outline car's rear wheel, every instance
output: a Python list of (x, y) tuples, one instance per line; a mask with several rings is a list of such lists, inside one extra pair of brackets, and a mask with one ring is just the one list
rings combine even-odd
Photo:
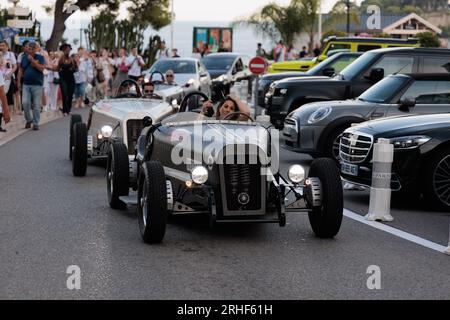
[(116, 209), (125, 209), (127, 205), (120, 200), (120, 196), (128, 196), (129, 192), (129, 166), (128, 149), (124, 143), (113, 143), (108, 154), (107, 167), (107, 188), (108, 202), (111, 208)]
[(76, 123), (80, 123), (82, 122), (82, 118), (81, 115), (75, 114), (73, 115), (72, 115), (70, 120), (69, 137), (69, 145), (70, 147), (69, 152), (69, 157), (71, 161), (72, 159), (72, 154), (74, 143), (74, 139), (73, 134), (74, 126)]
[(309, 220), (312, 228), (316, 236), (322, 238), (332, 238), (339, 232), (343, 217), (343, 190), (339, 171), (334, 160), (329, 158), (320, 158), (312, 162), (308, 176), (317, 178), (320, 180), (321, 188), (321, 200), (320, 206), (314, 207), (312, 208), (312, 212), (309, 212)]
[(168, 211), (167, 208), (167, 188), (166, 179), (163, 166), (159, 162), (151, 161), (143, 164), (138, 181), (138, 217), (140, 233), (144, 242), (151, 244), (160, 243), (164, 237), (166, 229)]
[(73, 175), (77, 177), (82, 177), (86, 175), (87, 165), (87, 127), (85, 123), (76, 123), (74, 126), (74, 144), (72, 158), (72, 167)]
[(450, 149), (448, 147), (437, 152), (427, 161), (425, 171), (424, 197), (429, 204), (439, 210), (443, 210), (450, 211)]

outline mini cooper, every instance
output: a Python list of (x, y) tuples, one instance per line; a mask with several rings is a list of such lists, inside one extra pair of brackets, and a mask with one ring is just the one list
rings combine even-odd
[[(313, 162), (307, 176), (303, 167), (299, 165), (291, 165), (286, 178), (282, 176), (278, 167), (278, 131), (270, 128), (270, 124), (257, 122), (251, 117), (240, 112), (231, 113), (221, 120), (202, 115), (198, 109), (189, 108), (188, 100), (198, 94), (204, 101), (210, 98), (201, 92), (194, 92), (187, 95), (180, 104), (178, 113), (159, 121), (146, 117), (142, 120), (144, 128), (137, 142), (134, 159), (129, 158), (128, 148), (124, 142), (114, 142), (110, 149), (107, 168), (107, 192), (109, 205), (115, 209), (124, 209), (128, 204), (137, 206), (140, 233), (145, 243), (160, 243), (165, 235), (168, 215), (204, 214), (209, 216), (210, 224), (223, 223), (275, 223), (285, 227), (287, 212), (308, 213), (311, 226), (316, 236), (324, 238), (334, 237), (340, 229), (343, 213), (343, 193), (339, 171), (332, 159), (318, 159)], [(130, 188), (135, 192), (130, 194)], [(246, 118), (243, 122), (242, 115)]]

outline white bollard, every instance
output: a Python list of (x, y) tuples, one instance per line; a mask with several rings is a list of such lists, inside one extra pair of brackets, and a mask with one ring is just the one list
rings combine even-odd
[(370, 201), (369, 212), (365, 217), (366, 220), (373, 221), (379, 221), (390, 222), (394, 220), (390, 212), (391, 200), (391, 187), (392, 165), (394, 153), (394, 148), (388, 139), (379, 139), (377, 143), (374, 144), (373, 161), (372, 186), (370, 193)]

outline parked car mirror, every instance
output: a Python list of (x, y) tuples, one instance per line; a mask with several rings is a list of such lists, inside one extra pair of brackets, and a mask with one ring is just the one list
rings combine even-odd
[(143, 123), (144, 127), (148, 127), (152, 126), (153, 122), (152, 118), (148, 116), (146, 116), (145, 118), (144, 116)]
[(331, 77), (335, 74), (335, 69), (333, 68), (327, 68), (323, 69), (322, 73), (324, 76)]
[(385, 73), (383, 68), (373, 68), (372, 70), (371, 68), (370, 74), (368, 78), (374, 83), (376, 83), (383, 79)]
[(401, 105), (399, 106), (400, 110), (408, 110), (416, 105), (416, 99), (412, 97), (406, 97), (402, 99), (401, 99), (399, 104)]

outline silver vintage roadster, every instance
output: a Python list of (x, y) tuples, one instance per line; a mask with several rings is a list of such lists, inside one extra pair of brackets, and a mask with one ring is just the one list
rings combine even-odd
[[(325, 238), (334, 237), (340, 229), (343, 213), (343, 194), (339, 170), (332, 159), (317, 159), (311, 165), (308, 177), (300, 165), (292, 165), (286, 177), (282, 177), (278, 164), (278, 131), (255, 121), (247, 114), (248, 121), (234, 121), (233, 117), (243, 115), (234, 112), (221, 119), (211, 118), (189, 109), (188, 100), (194, 95), (199, 95), (206, 100), (210, 100), (205, 94), (198, 92), (186, 95), (179, 108), (179, 112), (158, 122), (147, 117), (143, 122), (144, 129), (138, 139), (134, 157), (130, 157), (130, 151), (124, 142), (117, 141), (111, 145), (107, 168), (107, 193), (111, 208), (122, 209), (129, 205), (137, 205), (139, 225), (142, 238), (147, 243), (160, 243), (164, 238), (168, 215), (204, 214), (209, 216), (211, 224), (220, 223), (276, 223), (284, 227), (286, 223), (286, 212), (307, 213), (313, 230), (317, 236)], [(130, 195), (130, 188), (138, 192)]]
[(76, 114), (72, 115), (70, 123), (70, 142), (69, 155), (72, 162), (73, 175), (80, 177), (86, 175), (88, 159), (97, 160), (107, 160), (110, 147), (112, 142), (122, 142), (126, 147), (126, 152), (133, 157), (137, 140), (144, 126), (142, 119), (148, 117), (153, 121), (157, 122), (177, 111), (178, 105), (176, 99), (181, 100), (184, 94), (182, 90), (171, 86), (166, 88), (162, 83), (154, 83), (155, 92), (146, 96), (142, 94), (140, 86), (134, 80), (126, 80), (120, 85), (115, 98), (98, 101), (91, 109), (87, 123), (83, 123), (81, 115)]

